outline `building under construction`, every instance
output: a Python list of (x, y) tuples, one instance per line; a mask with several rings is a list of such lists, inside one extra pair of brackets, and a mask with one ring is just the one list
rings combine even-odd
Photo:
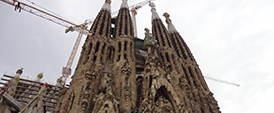
[(94, 34), (87, 37), (83, 46), (78, 63), (69, 86), (69, 88), (61, 87), (59, 79), (55, 86), (51, 85), (43, 84), (39, 81), (40, 74), (36, 81), (32, 81), (23, 79), (19, 79), (20, 71), (14, 76), (4, 75), (1, 84), (5, 84), (2, 88), (0, 109), (1, 113), (40, 113), (44, 112), (65, 113), (132, 113), (219, 113), (220, 111), (216, 100), (214, 99), (213, 94), (209, 89), (202, 73), (194, 57), (186, 43), (172, 23), (168, 13), (163, 14), (168, 27), (167, 29), (156, 11), (156, 6), (152, 2), (148, 3), (151, 8), (152, 18), (152, 28), (146, 28), (144, 32), (145, 34), (144, 40), (135, 37), (134, 32), (134, 27), (127, 0), (123, 0), (119, 10), (118, 16), (112, 18), (110, 10), (111, 0), (106, 0), (89, 30)]

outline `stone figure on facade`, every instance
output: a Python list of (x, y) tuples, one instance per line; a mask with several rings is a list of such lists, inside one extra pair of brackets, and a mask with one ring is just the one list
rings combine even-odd
[(155, 50), (160, 46), (157, 44), (157, 40), (153, 37), (151, 33), (149, 33), (149, 29), (147, 28), (145, 28), (146, 33), (145, 31), (144, 45), (144, 49), (148, 49), (148, 55), (153, 54), (155, 53), (153, 52), (157, 52)]
[(155, 106), (153, 108), (153, 112), (156, 113), (174, 113), (173, 108), (170, 102), (169, 101), (169, 100), (162, 96), (161, 95), (155, 103)]
[(108, 94), (113, 95), (113, 88), (112, 87), (114, 86), (114, 82), (112, 81), (111, 74), (108, 72), (103, 72), (103, 76), (102, 76), (100, 85), (99, 89), (100, 91)]

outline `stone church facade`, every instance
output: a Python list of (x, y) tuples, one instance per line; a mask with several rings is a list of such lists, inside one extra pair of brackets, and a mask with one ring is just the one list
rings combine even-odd
[(145, 29), (145, 40), (134, 37), (134, 31), (127, 0), (123, 0), (117, 17), (112, 18), (110, 8), (111, 0), (106, 0), (95, 20), (90, 30), (95, 34), (86, 38), (81, 54), (69, 88), (60, 91), (59, 99), (54, 112), (59, 113), (128, 113), (132, 112), (135, 113), (219, 113), (220, 111), (217, 103), (208, 87), (193, 55), (183, 39), (172, 23), (167, 13), (164, 13), (168, 29), (164, 25), (162, 21), (159, 17), (154, 4), (150, 3), (152, 15), (152, 33), (149, 32), (149, 29)]

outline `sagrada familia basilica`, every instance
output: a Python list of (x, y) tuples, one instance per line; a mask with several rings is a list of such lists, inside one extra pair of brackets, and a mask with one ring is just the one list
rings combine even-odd
[(33, 81), (19, 78), (24, 69), (19, 69), (14, 76), (4, 75), (6, 81), (5, 86), (1, 88), (0, 103), (0, 112), (3, 113), (94, 113), (220, 113), (217, 101), (214, 99), (213, 94), (209, 89), (201, 71), (194, 57), (186, 43), (172, 23), (168, 13), (162, 14), (166, 17), (167, 29), (156, 11), (155, 4), (150, 2), (152, 17), (152, 28), (145, 28), (145, 35), (144, 39), (140, 39), (134, 36), (134, 30), (127, 0), (123, 0), (119, 10), (118, 16), (111, 18), (111, 0), (106, 0), (92, 25), (90, 29), (95, 35), (87, 37), (83, 46), (80, 57), (69, 87), (63, 87), (60, 84), (62, 80), (58, 79), (57, 85), (50, 85), (39, 82), (44, 74), (39, 74), (36, 81)]

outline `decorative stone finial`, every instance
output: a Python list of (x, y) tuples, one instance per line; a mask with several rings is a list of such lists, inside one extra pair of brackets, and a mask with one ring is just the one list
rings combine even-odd
[(150, 7), (155, 9), (156, 5), (154, 3), (150, 1), (149, 4)]
[(162, 15), (166, 18), (166, 23), (169, 23), (167, 24), (171, 23), (171, 21), (169, 17), (171, 16), (166, 12)]
[(111, 1), (112, 0), (105, 0), (105, 3), (109, 3), (110, 5)]
[(110, 3), (111, 5), (111, 0), (105, 0), (105, 2), (101, 9), (102, 10), (100, 11), (105, 10), (111, 13), (111, 8)]
[(160, 19), (160, 18), (157, 12), (156, 11), (155, 7), (157, 6), (152, 2), (150, 0), (149, 5), (151, 7), (152, 17), (152, 21), (156, 19)]
[(145, 31), (144, 45), (144, 48), (147, 48), (149, 46), (155, 48), (157, 48), (158, 47), (157, 40), (155, 40), (155, 38), (151, 35), (153, 34), (149, 33), (149, 29), (147, 28), (145, 28), (146, 33)]
[(127, 1), (128, 0), (122, 0), (122, 5), (121, 3), (120, 9), (123, 8), (127, 8), (128, 10), (129, 7)]
[(162, 15), (166, 18), (166, 22), (168, 25), (168, 32), (171, 33), (178, 33), (178, 32), (175, 28), (173, 24), (171, 23), (171, 19), (169, 17), (171, 16), (166, 12)]
[(61, 77), (57, 79), (57, 83), (61, 83), (62, 82), (62, 78)]
[(23, 68), (19, 69), (16, 71), (16, 75), (17, 74), (21, 75), (23, 72)]
[(42, 79), (43, 77), (43, 73), (39, 73), (37, 76), (37, 78)]

